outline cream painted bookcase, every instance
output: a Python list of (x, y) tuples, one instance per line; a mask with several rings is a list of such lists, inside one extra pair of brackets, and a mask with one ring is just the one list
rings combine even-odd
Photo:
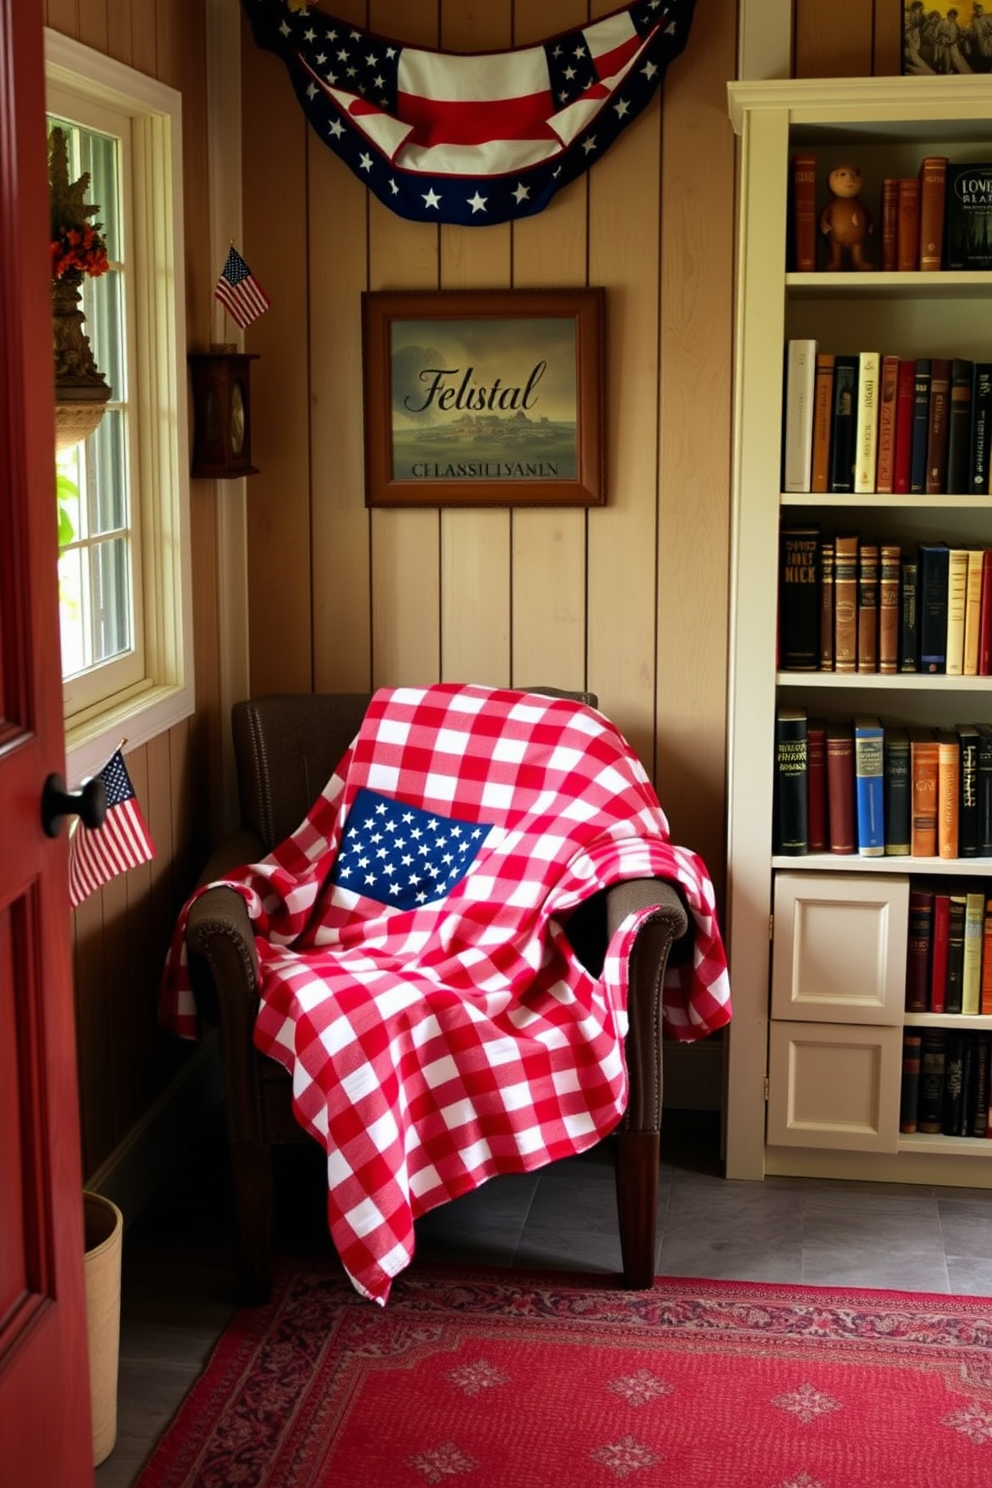
[[(875, 350), (904, 357), (955, 356), (992, 361), (992, 273), (786, 273), (789, 158), (800, 149), (817, 155), (819, 209), (829, 168), (850, 161), (863, 169), (866, 202), (879, 202), (882, 177), (915, 176), (926, 154), (964, 161), (992, 161), (992, 92), (987, 79), (898, 77), (730, 83), (729, 112), (739, 139), (739, 231), (735, 384), (734, 515), (729, 753), (729, 944), (734, 1013), (729, 1035), (726, 1176), (756, 1179), (771, 1173), (992, 1187), (992, 1140), (899, 1134), (903, 1023), (949, 1023), (946, 1018), (904, 1012), (908, 900), (914, 877), (992, 878), (992, 861), (820, 855), (775, 857), (771, 849), (776, 704), (805, 705), (811, 714), (845, 721), (865, 712), (893, 722), (942, 726), (992, 719), (992, 678), (779, 673), (775, 671), (779, 522), (870, 532), (908, 545), (926, 539), (992, 547), (992, 497), (790, 496), (780, 491), (784, 348), (789, 338), (812, 337), (823, 352)], [(992, 1028), (992, 1018), (958, 1018), (950, 1026)], [(880, 263), (880, 221), (869, 254)]]

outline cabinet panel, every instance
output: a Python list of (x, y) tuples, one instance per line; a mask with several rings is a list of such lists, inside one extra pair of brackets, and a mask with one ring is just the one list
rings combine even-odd
[(835, 875), (778, 873), (775, 880), (772, 973), (772, 1018), (895, 1025), (901, 1023), (904, 1009), (909, 883), (907, 876)]
[(769, 1145), (879, 1152), (896, 1152), (902, 1035), (898, 1027), (834, 1025), (773, 1021), (770, 1039), (770, 1077), (767, 1134)]

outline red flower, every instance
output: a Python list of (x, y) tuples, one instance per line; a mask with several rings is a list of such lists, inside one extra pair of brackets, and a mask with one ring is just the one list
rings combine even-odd
[(108, 271), (109, 265), (105, 239), (93, 225), (85, 224), (80, 228), (72, 228), (59, 225), (57, 237), (50, 243), (52, 279), (62, 278), (67, 272), (75, 270), (92, 277), (97, 277)]

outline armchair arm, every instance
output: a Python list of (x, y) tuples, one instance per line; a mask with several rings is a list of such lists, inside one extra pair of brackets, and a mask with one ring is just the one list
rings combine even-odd
[(644, 1132), (660, 1130), (662, 1103), (662, 986), (672, 946), (688, 932), (688, 915), (676, 886), (658, 878), (622, 882), (606, 890), (607, 933), (610, 939), (625, 917), (635, 910), (651, 905), (655, 911), (639, 930), (630, 959), (628, 1002), (629, 1029), (626, 1043), (630, 1093), (622, 1125), (625, 1130)]

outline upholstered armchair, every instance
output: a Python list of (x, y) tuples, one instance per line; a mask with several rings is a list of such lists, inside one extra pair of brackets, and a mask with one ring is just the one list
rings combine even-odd
[[(255, 942), (244, 899), (230, 887), (217, 886), (198, 896), (189, 913), (186, 934), (192, 980), (200, 1015), (219, 1026), (226, 1085), (226, 1112), (232, 1163), (242, 1298), (247, 1302), (267, 1301), (271, 1288), (273, 1233), (273, 1146), (309, 1140), (291, 1112), (291, 1079), (283, 1067), (256, 1051), (252, 1036), (259, 1000)], [(650, 1288), (654, 1276), (662, 1094), (662, 984), (672, 946), (687, 934), (688, 920), (679, 890), (664, 880), (640, 879), (601, 890), (573, 911), (565, 928), (572, 946), (588, 970), (598, 975), (610, 936), (632, 909), (653, 906), (635, 941), (630, 964), (627, 1053), (630, 1099), (617, 1134), (616, 1182), (624, 1280), (628, 1288)], [(368, 694), (274, 694), (234, 705), (232, 723), (240, 796), (241, 828), (216, 851), (200, 879), (210, 884), (238, 865), (257, 862), (299, 825), (357, 731), (370, 699)], [(532, 689), (596, 706), (593, 695)]]

